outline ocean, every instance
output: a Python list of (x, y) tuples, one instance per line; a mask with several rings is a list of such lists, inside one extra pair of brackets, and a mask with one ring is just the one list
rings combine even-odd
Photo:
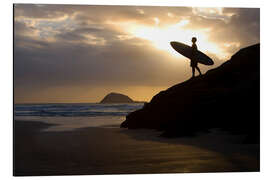
[(113, 128), (119, 128), (120, 124), (125, 120), (125, 116), (129, 113), (143, 107), (143, 103), (117, 104), (110, 104), (88, 103), (67, 103), (63, 104), (57, 103), (59, 104), (14, 104), (14, 121), (31, 121), (47, 123), (53, 125), (42, 131), (69, 131), (80, 128), (92, 127)]

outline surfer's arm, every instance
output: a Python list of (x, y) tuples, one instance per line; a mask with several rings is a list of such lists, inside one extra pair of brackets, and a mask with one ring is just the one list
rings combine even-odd
[(193, 44), (192, 47), (192, 51), (191, 55), (194, 56), (196, 51), (197, 51), (197, 47), (196, 44)]
[(192, 50), (195, 51), (197, 50), (197, 45), (195, 44), (192, 45)]

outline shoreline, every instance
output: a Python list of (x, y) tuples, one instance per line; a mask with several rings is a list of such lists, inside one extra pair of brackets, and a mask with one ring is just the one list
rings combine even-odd
[(71, 131), (53, 132), (39, 131), (52, 125), (50, 124), (38, 122), (21, 121), (19, 122), (15, 120), (14, 139), (14, 176), (21, 176), (77, 175), (127, 174), (185, 173), (222, 172), (250, 172), (259, 171), (260, 157), (260, 144), (239, 144), (242, 138), (240, 134), (237, 136), (218, 131), (205, 134), (200, 134), (194, 137), (175, 138), (171, 139), (159, 137), (160, 132), (153, 130), (145, 129), (131, 130), (119, 128), (113, 128), (91, 127), (78, 129)]

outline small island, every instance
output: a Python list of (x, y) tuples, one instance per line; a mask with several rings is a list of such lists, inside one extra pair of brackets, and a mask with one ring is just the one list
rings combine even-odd
[(108, 103), (136, 103), (136, 101), (134, 101), (129, 97), (125, 95), (118, 93), (113, 92), (111, 93), (110, 93), (103, 98), (100, 103), (105, 103), (103, 104)]

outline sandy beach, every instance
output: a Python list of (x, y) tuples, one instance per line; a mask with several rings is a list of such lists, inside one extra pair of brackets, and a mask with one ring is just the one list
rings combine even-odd
[(259, 171), (259, 145), (253, 144), (248, 145), (239, 143), (243, 137), (237, 135), (237, 137), (220, 132), (214, 132), (206, 134), (202, 134), (195, 137), (190, 137), (170, 139), (159, 137), (160, 132), (151, 130), (131, 130), (116, 128), (86, 128), (63, 132), (48, 132), (39, 130), (49, 128), (50, 124), (38, 122), (21, 122), (15, 121), (14, 146), (14, 176), (67, 175), (118, 174), (162, 173), (184, 173), (207, 172), (224, 172)]

